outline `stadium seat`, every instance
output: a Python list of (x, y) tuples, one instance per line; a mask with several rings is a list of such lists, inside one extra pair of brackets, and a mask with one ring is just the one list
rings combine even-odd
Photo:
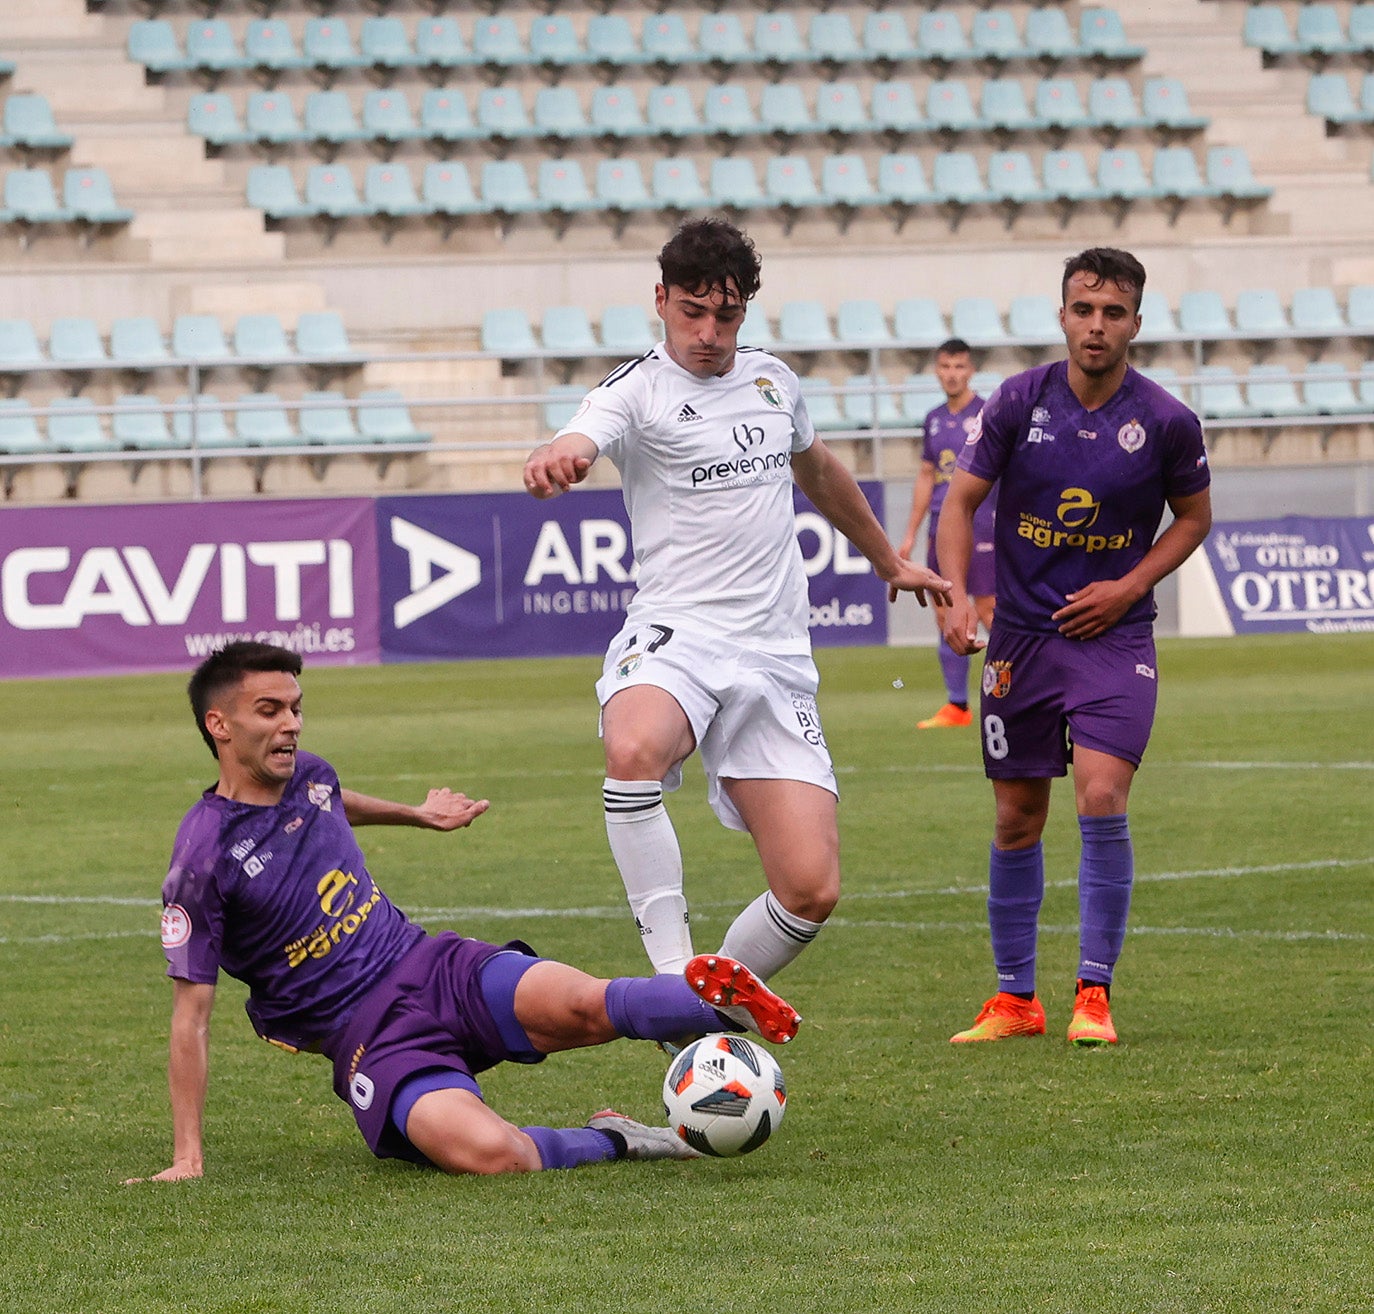
[(1026, 57), (1027, 50), (1018, 31), (1012, 12), (1004, 7), (976, 11), (973, 16), (970, 33), (970, 46), (979, 59), (997, 62), (1016, 60)]
[(190, 131), (215, 147), (238, 145), (255, 139), (253, 134), (245, 129), (232, 100), (226, 93), (200, 93), (192, 96), (187, 112), (187, 126)]
[(1015, 297), (1009, 305), (1007, 326), (1009, 337), (1019, 345), (1040, 346), (1060, 343), (1063, 338), (1063, 330), (1059, 322), (1059, 306), (1052, 297), (1040, 293)]
[(991, 298), (979, 296), (966, 296), (957, 299), (952, 307), (951, 316), (952, 335), (961, 338), (974, 347), (991, 347), (1007, 345), (1010, 341), (996, 304)]
[(117, 368), (129, 370), (150, 370), (170, 363), (172, 358), (158, 321), (151, 316), (120, 317), (112, 321), (110, 331), (110, 355), (112, 364)]
[(1360, 378), (1358, 386), (1358, 395), (1361, 401), (1362, 409), (1374, 411), (1374, 361), (1365, 361), (1360, 368)]
[(302, 55), (307, 65), (327, 77), (365, 66), (365, 61), (356, 49), (346, 23), (338, 16), (318, 16), (307, 19), (302, 40)]
[(1303, 411), (1315, 414), (1338, 415), (1360, 412), (1368, 409), (1356, 394), (1353, 380), (1349, 376), (1351, 372), (1341, 361), (1319, 361), (1308, 364), (1302, 388)]
[(783, 66), (807, 62), (808, 52), (794, 17), (790, 11), (761, 12), (756, 19), (753, 36), (753, 47), (758, 61)]
[(430, 435), (416, 430), (402, 394), (398, 391), (389, 389), (364, 390), (358, 398), (357, 423), (360, 438), (367, 443), (423, 443), (430, 441)]
[(593, 15), (589, 20), (586, 31), (586, 45), (590, 61), (614, 69), (637, 67), (645, 62), (645, 56), (626, 18), (619, 14), (603, 13)]
[(830, 432), (848, 427), (840, 408), (838, 398), (832, 385), (822, 378), (803, 377), (800, 381), (801, 391), (813, 428), (819, 432)]
[(912, 207), (933, 204), (938, 199), (928, 182), (920, 157), (910, 152), (893, 152), (880, 156), (878, 164), (877, 193), (884, 202), (894, 205), (901, 212)]
[(426, 16), (417, 25), (415, 31), (416, 62), (419, 66), (444, 72), (452, 72), (472, 68), (479, 61), (465, 41), (456, 19), (449, 15)]
[(466, 164), (460, 160), (430, 161), (425, 168), (422, 184), (422, 197), (430, 212), (450, 221), (454, 219), (485, 212), (485, 206), (475, 193)]
[(786, 138), (811, 133), (816, 125), (799, 86), (791, 82), (765, 85), (761, 93), (758, 116), (760, 127), (764, 132), (780, 138)]
[(581, 100), (576, 90), (569, 86), (541, 87), (535, 94), (532, 118), (535, 133), (551, 142), (562, 143), (585, 138), (594, 134), (583, 109)]
[(1241, 291), (1236, 298), (1234, 320), (1236, 333), (1243, 336), (1278, 338), (1286, 336), (1291, 328), (1285, 309), (1276, 291), (1271, 288), (1253, 288)]
[(639, 162), (632, 159), (608, 159), (597, 162), (595, 193), (598, 208), (625, 216), (654, 208), (654, 202), (648, 191)]
[(601, 342), (606, 349), (628, 357), (637, 357), (653, 347), (657, 336), (643, 307), (637, 304), (608, 306), (602, 313), (600, 327)]
[(134, 217), (133, 211), (117, 203), (109, 176), (102, 167), (70, 168), (64, 174), (63, 193), (64, 204), (73, 218), (93, 226), (116, 226), (130, 222)]
[(61, 317), (53, 320), (49, 331), (48, 354), (52, 364), (66, 370), (87, 370), (104, 367), (111, 362), (97, 325), (87, 317)]
[(837, 344), (824, 304), (818, 300), (791, 300), (783, 303), (779, 313), (778, 332), (780, 341), (790, 346), (805, 348), (829, 348)]
[(1295, 54), (1298, 48), (1284, 10), (1279, 4), (1252, 4), (1245, 9), (1243, 24), (1243, 40), (1246, 45), (1259, 49), (1267, 56), (1279, 56)]
[(36, 94), (13, 94), (6, 100), (0, 129), (4, 145), (23, 150), (52, 151), (69, 149), (75, 140), (71, 135), (58, 129), (49, 103), (44, 96)]
[(646, 63), (655, 64), (676, 70), (701, 62), (701, 55), (689, 34), (683, 18), (675, 13), (659, 13), (646, 16), (643, 22), (640, 40)]
[(271, 146), (303, 142), (310, 139), (300, 121), (290, 98), (280, 91), (257, 91), (249, 95), (245, 111), (245, 138)]
[(1005, 205), (1016, 206), (1054, 199), (1038, 178), (1033, 161), (1025, 151), (992, 151), (988, 161), (988, 189), (993, 199)]
[(708, 133), (731, 138), (738, 138), (755, 134), (762, 130), (744, 87), (739, 82), (708, 86), (702, 106), (702, 119)]
[(575, 383), (552, 385), (547, 391), (542, 413), (544, 428), (550, 433), (556, 433), (566, 426), (576, 415), (587, 390), (584, 385)]
[(1329, 129), (1359, 120), (1361, 115), (1345, 72), (1321, 72), (1312, 74), (1309, 80), (1306, 96), (1306, 108), (1309, 113), (1326, 121)]
[(244, 55), (246, 64), (262, 73), (271, 75), (307, 68), (308, 63), (298, 48), (286, 22), (279, 19), (257, 19), (249, 22), (244, 35)]
[(824, 202), (807, 157), (798, 153), (769, 157), (766, 165), (765, 192), (769, 202), (787, 212), (802, 210), (820, 205)]
[(816, 126), (822, 131), (843, 136), (865, 132), (874, 126), (865, 108), (859, 85), (851, 81), (835, 81), (823, 84), (817, 89), (815, 107)]
[(364, 216), (370, 213), (370, 208), (358, 196), (354, 179), (349, 170), (333, 163), (311, 166), (307, 174), (304, 201), (314, 215), (333, 220)]
[(1228, 311), (1220, 294), (1213, 289), (1196, 289), (1183, 292), (1178, 302), (1178, 320), (1180, 331), (1188, 337), (1203, 340), (1222, 340), (1234, 337), (1234, 328)]
[(1188, 147), (1163, 147), (1155, 152), (1152, 169), (1152, 179), (1156, 193), (1159, 197), (1180, 202), (1214, 194), (1199, 174), (1196, 157)]
[(393, 220), (422, 216), (430, 213), (428, 205), (418, 197), (409, 167), (402, 163), (391, 161), (369, 165), (364, 176), (363, 204), (371, 213)]
[(1146, 126), (1147, 122), (1136, 102), (1133, 90), (1125, 78), (1109, 77), (1094, 80), (1090, 85), (1087, 106), (1087, 116), (1093, 128), (1106, 130), (1113, 134)]
[(1047, 151), (1042, 161), (1042, 177), (1045, 188), (1056, 200), (1069, 205), (1104, 199), (1104, 193), (1092, 176), (1085, 157), (1081, 151), (1075, 148)]
[(533, 64), (556, 71), (588, 64), (591, 58), (581, 41), (569, 17), (550, 13), (539, 17), (532, 24), (529, 31), (529, 48), (530, 60)]
[(297, 319), (294, 334), (294, 351), (296, 355), (342, 364), (362, 364), (362, 358), (351, 347), (342, 317), (335, 311), (303, 312)]
[(1047, 126), (1061, 131), (1088, 128), (1091, 124), (1073, 79), (1061, 78), (1043, 78), (1036, 86), (1034, 104), (1035, 115)]
[(969, 58), (973, 55), (957, 11), (945, 9), (934, 9), (921, 14), (918, 21), (917, 42), (921, 58), (937, 62), (950, 62)]
[(863, 51), (868, 60), (883, 65), (914, 60), (920, 57), (921, 52), (912, 36), (903, 10), (896, 8), (873, 10), (866, 14), (862, 34)]
[(655, 160), (651, 178), (651, 190), (656, 204), (665, 211), (688, 212), (710, 206), (711, 198), (701, 181), (695, 160), (687, 155)]
[(541, 207), (531, 187), (525, 167), (519, 161), (488, 161), (483, 164), (481, 174), (481, 194), (486, 209), (493, 214), (509, 218), (538, 211)]
[(598, 209), (598, 203), (589, 187), (581, 164), (571, 160), (543, 160), (538, 166), (537, 193), (541, 208), (557, 216), (569, 216)]
[(873, 84), (870, 99), (870, 120), (875, 130), (900, 136), (925, 131), (927, 126), (917, 103), (913, 86), (909, 81), (881, 81)]
[(200, 393), (193, 396), (184, 394), (177, 398), (171, 417), (172, 431), (177, 446), (211, 449), (235, 446), (235, 440), (220, 399), (212, 394)]
[(202, 365), (230, 362), (234, 357), (218, 319), (214, 315), (198, 314), (184, 314), (176, 317), (173, 323), (171, 347), (173, 356), (181, 360), (193, 361)]
[(45, 169), (14, 169), (5, 175), (3, 192), (4, 208), (13, 219), (32, 225), (69, 222), (73, 216), (65, 206), (59, 204), (51, 175)]
[(850, 210), (879, 203), (880, 199), (869, 176), (864, 157), (858, 152), (827, 155), (822, 159), (819, 190), (824, 201), (829, 204)]
[(531, 54), (521, 37), (514, 19), (507, 14), (493, 14), (476, 20), (472, 33), (472, 50), (479, 63), (498, 70), (509, 70), (531, 63)]
[(698, 30), (696, 45), (703, 61), (722, 66), (743, 66), (755, 61), (756, 55), (745, 33), (739, 17), (733, 14), (715, 13), (703, 17)]
[(1080, 16), (1080, 45), (1084, 53), (1090, 57), (1115, 61), (1132, 61), (1142, 59), (1146, 52), (1143, 47), (1129, 41), (1119, 13), (1114, 9), (1094, 6), (1083, 9)]
[(1219, 419), (1238, 418), (1250, 413), (1241, 392), (1238, 378), (1229, 366), (1205, 365), (1198, 369), (1198, 411), (1203, 417)]
[(1347, 35), (1350, 46), (1358, 53), (1366, 56), (1374, 52), (1374, 3), (1356, 3), (1349, 11), (1347, 26)]
[(469, 104), (464, 94), (455, 88), (428, 88), (422, 98), (419, 122), (420, 136), (444, 146), (481, 140), (487, 135), (473, 120)]
[(497, 142), (512, 141), (533, 137), (535, 132), (522, 97), (508, 85), (484, 88), (477, 94), (476, 121), (490, 139)]
[(650, 134), (674, 140), (703, 134), (704, 127), (688, 89), (679, 83), (651, 87), (648, 92), (645, 116), (646, 131)]
[(822, 65), (834, 65), (857, 64), (863, 61), (865, 53), (848, 15), (840, 12), (824, 11), (812, 15), (808, 30), (808, 51), (811, 62)]
[(984, 129), (996, 132), (1025, 132), (1039, 130), (1046, 126), (1043, 120), (1032, 113), (1020, 82), (1013, 78), (993, 78), (985, 81), (981, 90), (978, 115)]
[(544, 313), (540, 329), (540, 342), (544, 350), (568, 357), (580, 357), (597, 353), (600, 346), (586, 310), (579, 305), (550, 306)]
[(1057, 6), (1034, 8), (1026, 14), (1024, 40), (1027, 50), (1032, 57), (1052, 61), (1063, 61), (1077, 57), (1081, 52), (1080, 44), (1071, 31), (1063, 9)]
[(967, 84), (959, 79), (939, 79), (931, 82), (927, 90), (925, 106), (925, 117), (930, 127), (938, 131), (957, 133), (975, 130), (981, 126), (981, 121), (973, 103)]
[(513, 357), (527, 355), (537, 352), (539, 348), (528, 315), (521, 307), (491, 309), (484, 313), (481, 329), (481, 346), (483, 351), (505, 357)]
[(130, 26), (126, 48), (131, 61), (142, 65), (148, 73), (156, 75), (187, 71), (192, 65), (182, 48), (171, 24), (163, 18), (137, 20)]
[(757, 176), (753, 162), (745, 158), (728, 157), (713, 159), (710, 174), (710, 195), (713, 203), (726, 209), (742, 211), (760, 208), (766, 206), (766, 198)]
[(1124, 202), (1147, 198), (1154, 195), (1154, 186), (1147, 174), (1138, 151), (1129, 147), (1116, 147), (1102, 151), (1098, 159), (1097, 184), (1099, 192), (1105, 197)]
[(1272, 194), (1272, 189), (1255, 181), (1247, 153), (1239, 146), (1214, 146), (1208, 148), (1207, 159), (1206, 184), (1212, 193), (1236, 200), (1263, 200)]
[(1290, 300), (1289, 312), (1294, 335), (1312, 337), (1345, 335), (1347, 325), (1341, 308), (1332, 289), (1328, 287), (1303, 287), (1295, 290)]
[(186, 32), (186, 66), (212, 74), (245, 70), (252, 67), (237, 46), (232, 30), (226, 21), (218, 19), (192, 21)]
[(166, 411), (156, 399), (145, 394), (121, 394), (114, 399), (114, 412), (111, 419), (112, 444), (120, 448), (141, 451), (164, 451), (177, 445), (169, 426)]
[(272, 392), (252, 392), (238, 397), (235, 402), (234, 421), (235, 436), (240, 444), (250, 447), (269, 447), (293, 445), (297, 440), (297, 432), (279, 396)]
[(853, 427), (861, 429), (901, 427), (903, 420), (897, 394), (883, 376), (862, 373), (849, 375), (845, 381), (841, 409), (846, 422)]
[(416, 139), (422, 136), (404, 91), (393, 89), (371, 89), (364, 98), (360, 126), (371, 141), (391, 146)]
[(761, 307), (753, 306), (747, 312), (744, 322), (739, 331), (737, 340), (740, 346), (766, 349), (771, 350), (777, 343), (768, 314)]
[(997, 371), (989, 370), (976, 371), (970, 381), (970, 387), (976, 394), (985, 398), (989, 397), (1003, 382), (1004, 376)]
[(312, 92), (306, 97), (303, 114), (303, 132), (308, 140), (332, 146), (337, 146), (366, 139), (367, 133), (358, 123), (348, 96), (342, 91), (321, 90)]
[(1334, 5), (1322, 3), (1304, 3), (1298, 8), (1295, 35), (1295, 43), (1300, 53), (1326, 56), (1354, 53), (1354, 49), (1347, 39), (1342, 24), (1340, 13)]
[(359, 34), (359, 54), (365, 65), (384, 75), (415, 67), (421, 62), (407, 35), (403, 23), (396, 16), (376, 15), (364, 19)]
[(1257, 364), (1250, 367), (1245, 377), (1245, 394), (1248, 408), (1252, 413), (1271, 416), (1297, 415), (1303, 413), (1304, 407), (1295, 382), (1287, 366), (1271, 364)]
[(1181, 130), (1205, 129), (1209, 121), (1206, 117), (1193, 114), (1190, 108), (1186, 90), (1179, 78), (1163, 76), (1146, 78), (1142, 93), (1142, 113), (1151, 126)]
[(887, 345), (893, 341), (893, 335), (881, 306), (875, 299), (847, 299), (840, 302), (836, 310), (835, 337), (842, 346), (866, 348), (878, 345)]
[(247, 203), (252, 207), (263, 211), (269, 219), (282, 220), (307, 218), (314, 212), (301, 200), (292, 171), (288, 167), (279, 165), (255, 165), (249, 168), (247, 179)]
[(93, 402), (85, 397), (63, 397), (50, 401), (47, 425), (47, 439), (50, 446), (57, 451), (78, 454), (94, 453), (114, 450), (114, 444), (107, 432)]
[(1166, 296), (1158, 291), (1147, 289), (1142, 295), (1140, 309), (1142, 324), (1138, 339), (1143, 343), (1171, 340), (1179, 337), (1179, 328)]
[(899, 300), (894, 306), (893, 317), (894, 335), (899, 342), (920, 349), (934, 347), (948, 338), (950, 334), (942, 312), (937, 302), (928, 297), (912, 297)]
[(946, 397), (937, 379), (931, 375), (914, 373), (903, 382), (899, 405), (903, 420), (909, 425), (922, 428), (930, 412), (945, 402)]
[(30, 322), (25, 319), (2, 319), (0, 323), (0, 372), (13, 373), (25, 373), (46, 368), (48, 362)]
[(975, 156), (968, 151), (941, 152), (935, 156), (932, 173), (933, 190), (941, 201), (961, 207), (990, 201), (992, 197), (983, 179)]
[(7, 398), (0, 401), (0, 453), (14, 456), (39, 454), (48, 450), (46, 440), (40, 431), (30, 402), (22, 398)]
[[(650, 133), (650, 128), (643, 118), (638, 101), (632, 89), (623, 83), (596, 88), (593, 93), (588, 116), (592, 134), (622, 141), (645, 136)], [(679, 87), (678, 92), (685, 101), (687, 95)]]
[(1365, 337), (1374, 336), (1374, 285), (1356, 285), (1351, 288), (1348, 294), (1346, 304), (1346, 316), (1352, 332)]
[(351, 414), (344, 393), (333, 390), (314, 390), (303, 393), (297, 414), (301, 440), (309, 444), (336, 446), (357, 443), (361, 436)]
[(1140, 369), (1140, 373), (1163, 389), (1176, 399), (1193, 409), (1196, 399), (1191, 394), (1191, 389), (1182, 384), (1178, 371), (1168, 366), (1152, 366)]

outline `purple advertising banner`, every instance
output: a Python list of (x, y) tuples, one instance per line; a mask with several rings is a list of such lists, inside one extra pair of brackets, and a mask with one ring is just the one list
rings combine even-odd
[[(600, 654), (620, 627), (635, 587), (629, 526), (621, 494), (615, 490), (582, 490), (545, 503), (517, 493), (385, 498), (377, 501), (382, 650), (385, 660)], [(810, 584), (812, 635), (818, 644), (882, 644), (888, 639), (885, 590), (867, 561), (796, 493), (797, 527)], [(862, 489), (881, 521), (882, 485), (867, 482)]]
[(1235, 633), (1285, 631), (1331, 633), (1374, 631), (1374, 520), (1288, 517), (1279, 520), (1215, 523), (1206, 542), (1206, 554)]
[(362, 664), (380, 661), (374, 503), (370, 498), (110, 507), (24, 508), (0, 510), (0, 677), (82, 675), (189, 669), (214, 648), (232, 639), (251, 638), (291, 647), (320, 664)]

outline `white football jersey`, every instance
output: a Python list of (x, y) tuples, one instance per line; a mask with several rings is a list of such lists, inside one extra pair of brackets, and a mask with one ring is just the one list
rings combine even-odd
[(584, 400), (578, 412), (560, 433), (585, 434), (619, 470), (638, 566), (637, 592), (626, 614), (627, 626), (647, 621), (724, 635), (762, 651), (783, 654), (809, 652), (809, 600), (793, 512), (791, 463), (793, 454), (810, 448), (815, 436), (794, 371), (771, 353), (741, 347), (728, 374), (701, 380), (671, 360), (661, 342), (650, 353), (611, 372)]

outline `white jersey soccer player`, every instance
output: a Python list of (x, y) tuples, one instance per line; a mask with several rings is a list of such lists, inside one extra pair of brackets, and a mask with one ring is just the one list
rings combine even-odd
[(767, 979), (811, 942), (839, 898), (835, 779), (814, 703), (818, 679), (810, 654), (808, 597), (792, 507), (793, 479), (823, 514), (864, 553), (890, 588), (948, 597), (948, 582), (897, 555), (854, 479), (813, 432), (794, 372), (774, 355), (736, 345), (748, 302), (760, 286), (758, 257), (747, 237), (724, 220), (687, 221), (662, 250), (655, 306), (665, 325), (665, 340), (644, 356), (613, 371), (587, 398), (571, 423), (527, 460), (525, 485), (536, 498), (556, 496), (584, 478), (594, 460), (606, 455), (620, 470), (639, 571), (638, 590), (598, 682), (607, 770), (603, 790), (608, 839), (651, 962), (659, 972), (678, 972), (693, 955), (679, 846), (661, 794), (678, 786), (682, 761), (700, 748), (714, 810), (725, 824), (751, 833), (770, 888), (735, 918), (720, 949)]

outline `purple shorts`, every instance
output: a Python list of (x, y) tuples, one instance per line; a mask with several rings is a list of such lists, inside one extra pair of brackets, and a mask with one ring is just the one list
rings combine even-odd
[(1156, 660), (1152, 626), (1119, 627), (1086, 642), (1057, 635), (1013, 631), (994, 625), (983, 667), (981, 707), (982, 745), (986, 776), (995, 780), (1065, 776), (1074, 743), (1140, 765), (1151, 733), (1157, 700)]
[[(985, 508), (990, 509), (985, 501), (974, 516), (974, 540), (965, 587), (971, 597), (995, 597), (995, 569), (992, 519), (983, 515)], [(928, 539), (927, 566), (940, 574), (936, 545), (939, 513), (931, 516)]]
[(420, 1072), (458, 1073), (456, 1084), (480, 1094), (473, 1075), (504, 1061), (542, 1062), (543, 1054), (511, 1047), (511, 1018), (496, 1018), (482, 988), (482, 968), (497, 956), (512, 949), (535, 962), (534, 952), (520, 941), (500, 946), (443, 932), (420, 941), (373, 987), (345, 1026), (322, 1046), (334, 1067), (334, 1092), (349, 1105), (365, 1141), (376, 1156), (427, 1162), (394, 1125), (390, 1116), (396, 1089)]

